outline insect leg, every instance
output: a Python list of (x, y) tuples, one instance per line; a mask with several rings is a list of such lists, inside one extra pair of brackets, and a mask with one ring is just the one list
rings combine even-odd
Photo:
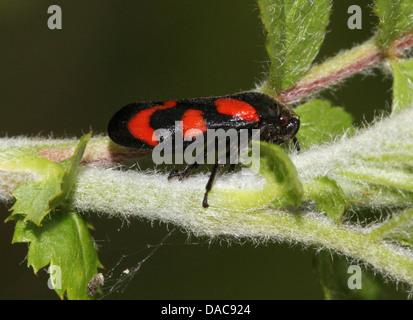
[(228, 170), (228, 173), (233, 173), (235, 171), (236, 167), (237, 164), (230, 164), (230, 166)]
[(295, 147), (298, 153), (299, 151), (300, 153), (301, 148), (298, 140), (294, 135), (293, 140), (293, 142)]
[(195, 163), (188, 165), (182, 170), (181, 171), (175, 170), (171, 171), (168, 177), (168, 180), (170, 180), (175, 177), (179, 177), (179, 180), (181, 180), (189, 176), (191, 172), (199, 166), (199, 164), (195, 162)]
[(206, 190), (203, 201), (203, 207), (206, 208), (209, 206), (208, 203), (208, 193), (211, 191), (212, 187), (217, 171), (219, 164), (217, 163), (215, 163), (210, 176), (207, 183), (206, 188)]

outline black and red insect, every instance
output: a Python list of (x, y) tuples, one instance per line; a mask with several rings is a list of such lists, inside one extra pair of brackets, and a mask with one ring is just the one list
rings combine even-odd
[[(201, 134), (206, 134), (208, 129), (235, 129), (239, 131), (243, 129), (258, 129), (260, 134), (260, 140), (273, 143), (278, 145), (288, 140), (292, 139), (298, 152), (300, 148), (295, 136), (300, 126), (300, 120), (298, 115), (271, 96), (256, 92), (242, 92), (225, 96), (187, 99), (161, 102), (142, 102), (132, 103), (124, 107), (113, 116), (108, 125), (108, 135), (116, 143), (126, 147), (144, 149), (152, 149), (160, 143), (159, 139), (153, 139), (155, 131), (159, 129), (166, 129), (171, 133), (171, 137), (175, 137), (176, 121), (181, 121), (181, 128), (183, 136), (195, 138)], [(171, 171), (168, 180), (174, 177), (185, 178), (199, 165), (195, 162), (186, 166), (182, 171)], [(216, 161), (207, 183), (203, 206), (208, 207), (207, 197), (213, 183), (219, 165)], [(184, 142), (184, 148), (189, 144)]]

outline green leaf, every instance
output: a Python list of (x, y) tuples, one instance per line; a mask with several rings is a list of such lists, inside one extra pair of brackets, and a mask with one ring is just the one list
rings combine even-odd
[(315, 99), (293, 110), (300, 116), (301, 122), (297, 137), (303, 150), (309, 149), (311, 146), (321, 144), (329, 141), (342, 134), (351, 127), (354, 118), (341, 107), (332, 107), (332, 103), (327, 100), (323, 100)]
[(245, 188), (238, 190), (229, 190), (214, 188), (215, 191), (211, 192), (213, 196), (211, 203), (215, 206), (244, 210), (255, 209), (265, 206), (271, 203), (277, 207), (285, 205), (300, 205), (303, 197), (304, 192), (295, 167), (286, 153), (282, 148), (276, 145), (263, 142), (253, 142), (253, 147), (259, 147), (260, 159), (254, 159), (250, 162), (244, 162), (246, 159), (242, 159), (244, 164), (250, 166), (252, 170), (264, 177), (265, 183), (263, 187), (252, 186), (252, 189)]
[(317, 54), (324, 39), (326, 27), (328, 23), (330, 12), (330, 0), (324, 0), (314, 1), (302, 0), (258, 0), (262, 20), (267, 33), (267, 40), (266, 45), (270, 60), (270, 70), (267, 85), (269, 93), (276, 93), (286, 89), (294, 85), (308, 69)]
[(380, 20), (378, 27), (378, 41), (383, 47), (388, 48), (392, 40), (413, 29), (413, 5), (412, 0), (376, 0), (376, 5), (375, 12)]
[(22, 216), (13, 216), (11, 220), (17, 220), (12, 243), (25, 242), (30, 243), (27, 260), (28, 260), (28, 266), (33, 268), (35, 273), (50, 264), (51, 269), (55, 270), (54, 277), (54, 289), (62, 300), (66, 291), (68, 299), (90, 299), (87, 289), (88, 283), (102, 266), (98, 258), (96, 248), (88, 229), (92, 227), (78, 214), (72, 211), (63, 209), (53, 213), (50, 217), (45, 218), (41, 227), (37, 226), (30, 222), (24, 222)]
[(275, 206), (288, 205), (300, 205), (304, 194), (302, 185), (300, 181), (295, 167), (291, 160), (281, 147), (276, 145), (263, 142), (260, 142), (261, 158), (261, 162), (259, 172), (266, 180), (268, 187), (277, 192), (277, 197), (272, 202)]
[(61, 192), (61, 182), (64, 175), (64, 168), (58, 164), (46, 159), (36, 158), (26, 158), (25, 160), (21, 161), (23, 166), (30, 165), (36, 166), (34, 170), (37, 174), (37, 180), (32, 182), (22, 183), (17, 186), (12, 193), (16, 201), (11, 209), (13, 215), (20, 214), (25, 215), (25, 221), (31, 221), (40, 226), (42, 219), (53, 209), (48, 202)]
[(388, 47), (391, 41), (396, 35), (396, 28), (397, 22), (399, 18), (400, 12), (400, 0), (376, 0), (376, 6), (375, 13), (380, 19), (378, 27), (379, 35), (378, 39), (380, 44), (384, 47)]
[(392, 60), (391, 65), (393, 72), (393, 93), (392, 114), (396, 114), (405, 108), (413, 106), (413, 59), (408, 60)]
[(319, 212), (325, 212), (329, 218), (335, 221), (339, 221), (343, 214), (346, 206), (347, 198), (341, 188), (336, 181), (326, 176), (320, 176), (313, 179), (305, 185), (306, 191), (308, 198), (315, 200), (317, 208)]
[(361, 289), (351, 287), (348, 285), (354, 283), (350, 277), (355, 276), (355, 271), (348, 268), (351, 266), (344, 257), (336, 255), (331, 256), (329, 253), (323, 251), (315, 256), (315, 267), (319, 275), (325, 298), (329, 300), (374, 300), (380, 298), (381, 288), (380, 283), (368, 272), (360, 268), (361, 274)]
[(18, 185), (13, 192), (16, 201), (11, 209), (13, 215), (17, 214), (21, 214), (25, 215), (25, 221), (31, 221), (38, 225), (40, 225), (44, 217), (64, 200), (69, 193), (74, 182), (75, 174), (86, 145), (92, 134), (88, 134), (83, 137), (77, 147), (73, 156), (59, 163), (54, 162), (36, 155), (31, 152), (21, 152), (21, 157), (13, 160), (13, 163), (5, 163), (4, 166), (13, 166), (22, 171), (30, 171), (37, 174), (37, 180)]
[(91, 137), (91, 132), (90, 134), (85, 135), (81, 138), (79, 143), (72, 157), (69, 158), (59, 163), (61, 165), (65, 168), (65, 174), (61, 183), (61, 190), (60, 194), (55, 197), (51, 202), (51, 207), (55, 207), (64, 200), (66, 199), (70, 192), (75, 181), (78, 166), (81, 160), (88, 142)]

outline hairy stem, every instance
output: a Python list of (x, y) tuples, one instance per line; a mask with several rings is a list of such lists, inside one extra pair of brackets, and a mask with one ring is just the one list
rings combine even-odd
[[(329, 59), (322, 63), (314, 66), (292, 87), (286, 90), (281, 92), (276, 95), (279, 100), (284, 103), (290, 103), (295, 102), (306, 96), (313, 94), (349, 77), (357, 73), (364, 71), (369, 68), (376, 66), (387, 58), (396, 58), (403, 54), (403, 52), (413, 46), (413, 33), (409, 33), (392, 42), (388, 51), (384, 52), (382, 48), (377, 42), (375, 37), (349, 50), (343, 52), (334, 57)], [(269, 94), (275, 93), (267, 89), (265, 83), (258, 88), (258, 90)]]
[[(108, 138), (99, 137), (88, 146), (89, 152), (79, 174), (68, 200), (70, 206), (79, 211), (92, 211), (125, 217), (134, 217), (171, 223), (197, 235), (203, 235), (211, 238), (222, 237), (229, 240), (250, 239), (257, 242), (278, 241), (297, 242), (335, 251), (364, 262), (391, 278), (413, 284), (413, 255), (410, 249), (404, 249), (396, 244), (390, 245), (381, 238), (383, 234), (411, 220), (411, 214), (394, 215), (396, 219), (383, 226), (365, 228), (358, 224), (338, 224), (315, 210), (313, 199), (307, 198), (301, 207), (276, 208), (269, 204), (245, 209), (235, 205), (230, 194), (261, 191), (263, 187), (259, 182), (262, 177), (240, 173), (229, 175), (224, 179), (219, 177), (210, 196), (210, 208), (202, 208), (202, 200), (208, 175), (200, 174), (181, 181), (168, 181), (165, 174), (140, 172), (132, 170), (122, 171), (95, 165), (108, 163), (102, 155), (94, 158), (93, 152), (109, 148)], [(382, 120), (350, 137), (343, 137), (327, 145), (315, 147), (299, 154), (291, 154), (292, 158), (306, 195), (324, 191), (314, 191), (314, 178), (327, 175), (335, 180), (344, 193), (353, 209), (367, 205), (371, 208), (394, 207), (409, 208), (413, 203), (413, 171), (404, 169), (411, 168), (413, 144), (413, 108), (408, 108), (397, 115)], [(64, 141), (47, 139), (42, 142), (22, 138), (17, 140), (4, 139), (0, 140), (0, 172), (10, 184), (0, 186), (0, 196), (3, 200), (11, 198), (10, 193), (18, 181), (26, 178), (14, 167), (9, 170), (8, 159), (20, 157), (21, 148), (35, 152), (53, 149), (67, 153), (73, 141)], [(279, 197), (278, 190), (272, 190), (275, 198)], [(55, 156), (55, 152), (46, 154)]]
[[(413, 285), (413, 255), (409, 252), (404, 252), (383, 242), (378, 241), (363, 228), (336, 224), (326, 217), (315, 212), (298, 212), (294, 213), (269, 207), (255, 212), (230, 211), (213, 205), (206, 211), (201, 205), (203, 189), (203, 184), (206, 180), (207, 176), (195, 177), (178, 185), (164, 183), (165, 177), (161, 176), (154, 179), (161, 179), (162, 188), (147, 185), (148, 181), (138, 174), (103, 172), (98, 173), (99, 169), (86, 170), (80, 175), (79, 182), (74, 194), (73, 206), (80, 210), (104, 212), (121, 216), (138, 217), (175, 224), (198, 236), (219, 237), (234, 241), (248, 239), (257, 243), (277, 241), (286, 241), (292, 243), (301, 243), (307, 246), (315, 245), (316, 247), (334, 251), (369, 264), (375, 269), (395, 279), (403, 281)], [(173, 194), (168, 193), (167, 189), (173, 189)], [(221, 183), (220, 188), (229, 187)]]

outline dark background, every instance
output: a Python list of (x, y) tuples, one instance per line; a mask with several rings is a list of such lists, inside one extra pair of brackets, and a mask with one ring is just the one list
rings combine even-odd
[[(4, 0), (0, 2), (0, 99), (1, 103), (0, 136), (32, 135), (79, 136), (92, 128), (95, 133), (105, 132), (110, 116), (121, 107), (133, 101), (158, 100), (228, 94), (253, 88), (264, 77), (267, 60), (264, 34), (255, 0), (188, 0), (114, 1), (26, 1)], [(284, 244), (271, 244), (266, 246), (209, 244), (176, 231), (155, 254), (145, 262), (125, 291), (107, 296), (114, 299), (322, 299), (323, 295), (317, 276), (313, 269), (313, 250)], [(92, 234), (99, 244), (101, 261), (110, 270), (124, 254), (137, 253), (127, 258), (121, 269), (132, 268), (151, 251), (144, 246), (158, 243), (169, 232), (165, 226), (134, 220), (128, 224), (120, 219), (90, 214), (89, 218), (96, 229)], [(43, 269), (36, 278), (26, 265), (27, 244), (10, 244), (14, 226), (10, 223), (0, 223), (0, 299), (56, 299), (57, 295), (46, 287), (48, 275)], [(371, 120), (378, 109), (387, 109), (391, 101), (391, 81), (390, 77), (358, 75), (341, 85), (320, 95), (347, 109), (360, 124), (364, 119)], [(354, 1), (334, 1), (329, 30), (318, 61), (372, 37), (371, 26), (376, 21), (367, 5), (363, 5), (363, 30), (351, 30), (347, 29), (347, 9)], [(49, 30), (47, 8), (54, 4), (60, 5), (63, 13), (63, 30)], [(8, 214), (6, 206), (2, 205), (0, 214), (3, 220)], [(390, 298), (399, 297), (390, 286)]]

